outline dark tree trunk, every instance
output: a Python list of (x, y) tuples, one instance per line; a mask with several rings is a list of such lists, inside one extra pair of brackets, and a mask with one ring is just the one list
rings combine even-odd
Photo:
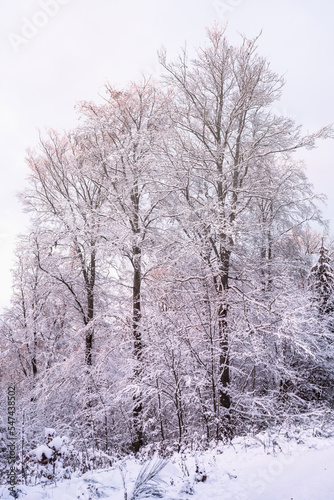
[[(136, 364), (134, 373), (135, 381), (140, 384), (140, 382), (142, 371), (142, 337), (140, 328), (141, 312), (141, 249), (137, 246), (133, 246), (133, 265), (134, 269), (133, 280), (133, 324), (134, 354), (135, 362)], [(133, 397), (134, 406), (133, 407), (133, 422), (135, 434), (132, 446), (134, 452), (138, 452), (143, 444), (142, 410), (143, 412), (141, 389)]]
[(220, 406), (227, 409), (231, 407), (231, 398), (227, 391), (227, 389), (230, 383), (230, 370), (229, 347), (229, 341), (227, 327), (228, 304), (226, 294), (228, 290), (229, 283), (228, 282), (228, 276), (230, 260), (230, 252), (225, 249), (221, 250), (221, 272), (218, 287), (219, 295), (218, 322), (219, 334), (220, 356), (219, 364), (220, 374), (220, 383), (219, 396)]
[(85, 340), (85, 361), (87, 366), (92, 366), (93, 359), (92, 358), (93, 341), (94, 337), (94, 332), (93, 328), (89, 326), (90, 322), (94, 319), (94, 295), (92, 290), (88, 290), (88, 308), (87, 323), (88, 329), (86, 333)]
[(134, 347), (134, 357), (135, 363), (134, 378), (139, 387), (133, 397), (133, 418), (134, 436), (132, 446), (134, 452), (138, 452), (143, 445), (143, 431), (142, 414), (143, 410), (141, 384), (142, 372), (142, 365), (143, 351), (141, 327), (141, 285), (142, 281), (141, 266), (141, 261), (142, 253), (140, 244), (141, 238), (141, 232), (139, 220), (140, 198), (137, 178), (135, 178), (131, 195), (133, 214), (131, 223), (133, 232), (134, 242), (132, 249), (133, 281), (133, 294), (132, 298), (133, 308), (133, 319), (132, 328)]
[(93, 338), (93, 334), (92, 330), (90, 330), (86, 333), (85, 342), (85, 361), (87, 366), (92, 366), (92, 356)]
[(219, 323), (220, 357), (220, 384), (219, 397), (220, 405), (225, 408), (230, 408), (231, 404), (231, 400), (229, 395), (226, 389), (229, 385), (230, 381), (230, 376), (229, 343), (227, 329), (227, 323), (226, 319), (228, 310), (228, 305), (219, 305)]
[(37, 376), (37, 372), (38, 372), (36, 355), (37, 349), (37, 334), (35, 330), (34, 333), (34, 339), (33, 352), (32, 363), (32, 367), (33, 377)]
[(96, 269), (96, 258), (95, 251), (92, 251), (91, 255), (90, 264), (90, 273), (85, 274), (87, 294), (87, 323), (88, 329), (85, 338), (85, 361), (88, 366), (92, 366), (93, 361), (92, 357), (92, 353), (94, 336), (94, 332), (93, 328), (89, 326), (94, 318), (94, 292)]

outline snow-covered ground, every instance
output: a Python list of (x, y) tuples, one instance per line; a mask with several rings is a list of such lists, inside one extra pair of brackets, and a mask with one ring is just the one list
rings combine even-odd
[[(307, 500), (334, 500), (334, 437), (314, 436), (314, 431), (286, 433), (282, 431), (277, 434), (264, 433), (254, 437), (241, 437), (234, 439), (231, 445), (215, 447), (211, 450), (199, 453), (175, 454), (160, 473), (159, 477), (164, 481), (160, 485), (163, 490), (162, 497), (167, 500)], [(107, 470), (90, 472), (82, 476), (73, 475), (72, 479), (53, 485), (37, 486), (33, 487), (19, 486), (21, 498), (28, 500), (53, 499), (66, 500), (91, 500), (98, 498), (117, 500), (125, 500), (124, 483), (128, 492), (127, 500), (132, 500), (132, 492), (136, 478), (143, 465), (133, 457)], [(3, 485), (0, 489), (0, 498), (12, 499)], [(154, 499), (158, 496), (134, 497)]]

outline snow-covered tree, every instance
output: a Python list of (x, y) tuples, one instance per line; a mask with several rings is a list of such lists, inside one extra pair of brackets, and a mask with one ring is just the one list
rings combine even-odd
[[(231, 405), (231, 388), (232, 346), (235, 342), (235, 334), (232, 330), (233, 290), (247, 283), (248, 277), (242, 267), (247, 260), (250, 241), (262, 223), (262, 260), (266, 257), (266, 263), (259, 260), (257, 266), (270, 265), (274, 242), (270, 227), (278, 211), (291, 215), (292, 226), (300, 223), (300, 219), (292, 222), (298, 202), (294, 203), (294, 192), (289, 172), (295, 172), (302, 198), (310, 201), (309, 187), (299, 173), (297, 163), (293, 161), (293, 152), (301, 147), (313, 148), (316, 138), (327, 137), (331, 132), (327, 127), (314, 134), (303, 137), (300, 129), (291, 119), (275, 115), (271, 107), (280, 97), (284, 81), (271, 70), (268, 62), (257, 54), (256, 47), (257, 39), (249, 40), (244, 38), (240, 47), (230, 46), (223, 30), (216, 27), (208, 31), (208, 45), (199, 49), (195, 60), (189, 60), (185, 51), (176, 62), (167, 62), (165, 53), (161, 53), (161, 61), (167, 73), (165, 80), (169, 92), (173, 94), (170, 117), (174, 126), (173, 140), (167, 139), (165, 149), (170, 160), (171, 176), (180, 193), (179, 202), (175, 212), (184, 242), (188, 239), (192, 242), (192, 251), (197, 253), (207, 276), (211, 276), (216, 297), (211, 299), (217, 309), (219, 348), (219, 405), (227, 411)], [(262, 200), (262, 222), (255, 210), (255, 203)], [(290, 189), (280, 192), (282, 178), (290, 183)], [(301, 219), (312, 217), (312, 202)], [(239, 264), (241, 272), (236, 274), (234, 266)], [(287, 223), (282, 228), (283, 234), (288, 230)]]
[(314, 299), (318, 308), (320, 315), (324, 316), (334, 312), (334, 272), (330, 264), (331, 259), (328, 254), (328, 249), (325, 248), (323, 240), (319, 251), (319, 257), (315, 265), (311, 269), (309, 279), (311, 289), (314, 295)]
[(95, 456), (95, 449), (137, 451), (147, 442), (169, 442), (180, 448), (183, 443), (229, 438), (236, 432), (257, 429), (283, 418), (286, 412), (307, 410), (330, 384), (332, 332), (331, 327), (334, 278), (326, 249), (322, 245), (318, 262), (312, 269), (309, 290), (305, 282), (316, 240), (307, 222), (322, 219), (302, 162), (295, 160), (295, 150), (314, 147), (316, 140), (333, 134), (329, 126), (305, 137), (292, 119), (276, 115), (273, 109), (282, 92), (284, 82), (257, 53), (257, 39), (242, 39), (240, 46), (231, 46), (221, 28), (208, 29), (208, 42), (191, 61), (185, 52), (173, 64), (160, 54), (166, 77), (162, 89), (146, 81), (119, 89), (107, 84), (103, 103), (83, 102), (78, 108), (80, 122), (70, 133), (49, 132), (29, 154), (30, 186), (22, 195), (24, 206), (31, 216), (29, 235), (21, 238), (14, 271), (13, 302), (2, 318), (0, 344), (5, 377), (13, 376), (27, 389), (25, 399), (25, 437), (40, 439), (38, 429), (51, 426), (69, 436), (87, 458), (87, 467), (94, 466), (88, 457)]
[[(127, 316), (131, 315), (131, 330), (133, 345), (133, 422), (134, 434), (132, 447), (137, 452), (143, 443), (143, 399), (141, 381), (143, 370), (143, 346), (145, 341), (143, 337), (143, 285), (153, 245), (157, 244), (157, 236), (162, 206), (168, 192), (162, 182), (163, 175), (157, 149), (165, 128), (165, 99), (162, 93), (147, 81), (140, 85), (132, 84), (127, 88), (119, 91), (108, 85), (106, 88), (107, 104), (99, 105), (92, 103), (83, 103), (81, 109), (86, 119), (84, 129), (86, 134), (90, 134), (89, 149), (99, 155), (102, 160), (105, 182), (102, 187), (108, 199), (114, 227), (112, 246), (118, 257), (114, 268), (119, 278), (119, 283), (132, 288), (131, 307), (132, 311), (126, 311)], [(92, 181), (96, 182), (93, 170)]]

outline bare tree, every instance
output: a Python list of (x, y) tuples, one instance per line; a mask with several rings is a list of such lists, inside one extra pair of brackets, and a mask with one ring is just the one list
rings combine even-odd
[(40, 245), (49, 246), (49, 251), (42, 261), (41, 252), (37, 253), (38, 262), (41, 269), (53, 279), (62, 285), (85, 329), (85, 361), (88, 368), (93, 362), (94, 327), (92, 325), (95, 313), (95, 294), (97, 274), (102, 262), (97, 261), (103, 240), (101, 229), (104, 222), (102, 208), (106, 199), (103, 190), (87, 178), (87, 171), (90, 167), (79, 140), (74, 134), (61, 136), (51, 131), (48, 140), (40, 139), (40, 151), (30, 151), (28, 162), (32, 171), (31, 178), (32, 188), (24, 193), (23, 198), (26, 209), (32, 213), (35, 223), (45, 235)]
[[(134, 380), (137, 385), (133, 398), (133, 424), (135, 437), (132, 444), (134, 451), (138, 451), (143, 443), (142, 401), (141, 384), (143, 365), (142, 300), (142, 286), (145, 273), (143, 260), (147, 249), (152, 247), (153, 229), (157, 227), (161, 214), (159, 210), (167, 194), (164, 186), (159, 180), (161, 169), (157, 152), (157, 144), (163, 132), (165, 100), (160, 92), (147, 81), (140, 85), (133, 84), (126, 89), (118, 91), (110, 86), (106, 87), (107, 103), (99, 106), (92, 103), (83, 103), (81, 108), (86, 117), (86, 129), (91, 131), (91, 146), (99, 156), (106, 178), (106, 183), (101, 188), (105, 190), (115, 218), (114, 223), (117, 228), (117, 238), (116, 247), (121, 255), (127, 259), (131, 266), (133, 355), (135, 361)], [(119, 268), (116, 273), (125, 275)]]
[[(170, 117), (175, 127), (174, 139), (166, 142), (166, 150), (175, 180), (182, 194), (183, 216), (179, 220), (185, 236), (195, 242), (194, 250), (199, 252), (203, 262), (212, 278), (218, 299), (218, 314), (220, 349), (219, 399), (221, 407), (228, 409), (231, 404), (229, 387), (231, 379), (230, 367), (229, 314), (231, 291), (230, 282), (232, 273), (231, 262), (237, 250), (241, 235), (248, 231), (250, 208), (255, 198), (263, 197), (262, 189), (268, 179), (267, 173), (270, 169), (270, 164), (276, 164), (282, 159), (291, 158), (294, 151), (302, 147), (313, 148), (317, 138), (328, 137), (331, 133), (329, 126), (312, 135), (303, 137), (300, 130), (291, 119), (277, 116), (271, 110), (272, 105), (280, 96), (284, 81), (271, 70), (268, 62), (256, 53), (256, 39), (250, 40), (244, 38), (240, 47), (230, 46), (223, 30), (216, 27), (208, 31), (208, 45), (198, 50), (197, 57), (190, 61), (185, 50), (176, 62), (168, 63), (164, 51), (160, 55), (160, 60), (167, 73), (165, 81), (173, 96)], [(270, 234), (266, 247), (270, 253)]]

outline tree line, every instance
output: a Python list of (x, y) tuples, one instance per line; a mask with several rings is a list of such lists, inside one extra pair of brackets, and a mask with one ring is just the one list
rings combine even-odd
[[(146, 80), (117, 89), (107, 84), (103, 102), (82, 102), (78, 107), (78, 126), (62, 133), (50, 129), (28, 153), (29, 185), (20, 198), (31, 219), (29, 231), (18, 239), (13, 277), (13, 301), (1, 318), (1, 384), (15, 380), (19, 396), (18, 404), (25, 417), (25, 445), (35, 441), (44, 425), (69, 433), (82, 449), (137, 451), (147, 443), (180, 445), (229, 438), (238, 433), (254, 431), (290, 418), (322, 411), (332, 404), (333, 364), (332, 288), (333, 277), (326, 248), (310, 225), (314, 221), (322, 223), (318, 202), (296, 151), (315, 147), (317, 140), (333, 136), (331, 126), (306, 136), (293, 120), (273, 112), (285, 82), (257, 52), (257, 39), (243, 38), (239, 46), (231, 46), (223, 30), (216, 26), (207, 31), (207, 42), (191, 60), (185, 50), (171, 63), (163, 50), (159, 55), (162, 71), (161, 81)], [(312, 256), (320, 250), (319, 262), (313, 266)]]

